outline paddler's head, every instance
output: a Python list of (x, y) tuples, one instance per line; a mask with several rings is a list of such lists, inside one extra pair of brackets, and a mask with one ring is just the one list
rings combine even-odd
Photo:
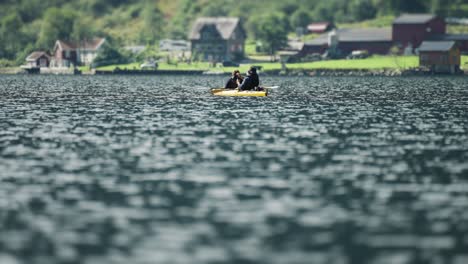
[(254, 67), (250, 67), (249, 72), (248, 70), (248, 75), (257, 74), (257, 69)]

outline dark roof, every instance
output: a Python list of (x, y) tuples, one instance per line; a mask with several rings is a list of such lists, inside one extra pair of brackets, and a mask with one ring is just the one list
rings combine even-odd
[(392, 28), (367, 28), (365, 29), (342, 29), (338, 31), (338, 35), (339, 41), (354, 42), (381, 42), (392, 41)]
[(50, 56), (46, 53), (48, 52), (40, 51), (36, 51), (34, 52), (33, 52), (29, 55), (28, 56), (26, 59), (26, 61), (35, 61), (40, 58), (40, 57), (45, 56), (50, 59)]
[(433, 35), (431, 38), (431, 40), (450, 41), (468, 41), (468, 34), (439, 34), (437, 35)]
[(449, 51), (454, 47), (456, 43), (453, 41), (424, 41), (419, 48), (419, 51), (422, 52), (441, 51)]
[(62, 50), (75, 50), (79, 49), (90, 50), (96, 50), (105, 42), (105, 38), (93, 38), (95, 39), (81, 41), (79, 42), (74, 42), (59, 40), (57, 40), (56, 45), (60, 46)]
[[(365, 29), (340, 29), (336, 30), (338, 37), (339, 42), (392, 42), (392, 28), (367, 28)], [(329, 34), (325, 33), (312, 40), (305, 43), (307, 45), (326, 45), (328, 42), (328, 38)]]
[(436, 18), (437, 18), (437, 16), (432, 14), (404, 14), (394, 20), (393, 24), (425, 24)]
[(240, 23), (240, 19), (233, 17), (204, 17), (202, 18), (198, 18), (195, 22), (189, 35), (189, 39), (192, 40), (200, 39), (200, 31), (206, 26), (215, 26), (217, 30), (220, 34), (223, 39), (229, 39), (232, 35), (237, 27)]

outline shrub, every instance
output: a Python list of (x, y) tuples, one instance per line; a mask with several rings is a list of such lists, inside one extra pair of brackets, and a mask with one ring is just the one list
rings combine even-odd
[(105, 44), (96, 57), (91, 66), (93, 68), (117, 64), (125, 64), (131, 62), (131, 56), (128, 52), (120, 50), (110, 44)]
[(16, 66), (16, 65), (15, 61), (13, 61), (5, 59), (0, 59), (0, 67), (12, 67)]

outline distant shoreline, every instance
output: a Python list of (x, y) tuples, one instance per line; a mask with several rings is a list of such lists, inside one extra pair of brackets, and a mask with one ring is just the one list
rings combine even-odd
[[(378, 77), (400, 77), (423, 76), (468, 76), (468, 72), (461, 72), (457, 74), (437, 74), (416, 69), (403, 70), (393, 69), (316, 69), (312, 70), (308, 69), (293, 69), (288, 71), (274, 70), (266, 70), (261, 72), (260, 74), (266, 76), (292, 76), (315, 77), (369, 77), (373, 76)], [(120, 75), (124, 76), (139, 75), (203, 75), (212, 76), (217, 75), (228, 76), (231, 74), (226, 71), (211, 71), (213, 72), (198, 70), (120, 70), (106, 71), (98, 70), (94, 72), (86, 72), (78, 75)], [(0, 68), (0, 75), (74, 75), (72, 74), (53, 73), (39, 74), (29, 74), (18, 68)]]
[[(84, 74), (96, 74), (101, 75), (106, 74), (137, 75), (199, 75), (203, 74), (222, 75), (228, 75), (234, 70), (239, 70), (242, 72), (246, 72), (250, 66), (257, 66), (261, 73), (267, 75), (288, 76), (421, 76), (430, 75), (432, 73), (419, 69), (419, 58), (416, 56), (375, 56), (364, 59), (349, 60), (345, 59), (339, 60), (323, 60), (312, 62), (307, 62), (287, 63), (285, 71), (279, 62), (246, 61), (238, 66), (223, 67), (220, 63), (215, 67), (207, 62), (200, 62), (169, 64), (165, 62), (160, 62), (157, 70), (140, 70), (140, 64), (136, 62), (127, 64), (114, 65), (104, 66), (90, 71), (88, 67), (77, 67)], [(47, 74), (73, 74), (73, 70), (55, 69), (51, 68), (44, 71)], [(0, 74), (11, 74), (23, 72), (21, 68), (0, 68)], [(462, 56), (461, 66), (466, 72), (468, 69), (468, 55)]]

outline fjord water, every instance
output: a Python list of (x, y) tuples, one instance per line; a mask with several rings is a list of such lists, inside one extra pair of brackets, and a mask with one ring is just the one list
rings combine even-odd
[(265, 98), (224, 98), (211, 96), (207, 88), (222, 86), (224, 77), (191, 76), (0, 76), (0, 263), (330, 263), (347, 264), (386, 263), (468, 263), (468, 79), (462, 77), (398, 78), (350, 78), (263, 77), (263, 84), (281, 86)]

